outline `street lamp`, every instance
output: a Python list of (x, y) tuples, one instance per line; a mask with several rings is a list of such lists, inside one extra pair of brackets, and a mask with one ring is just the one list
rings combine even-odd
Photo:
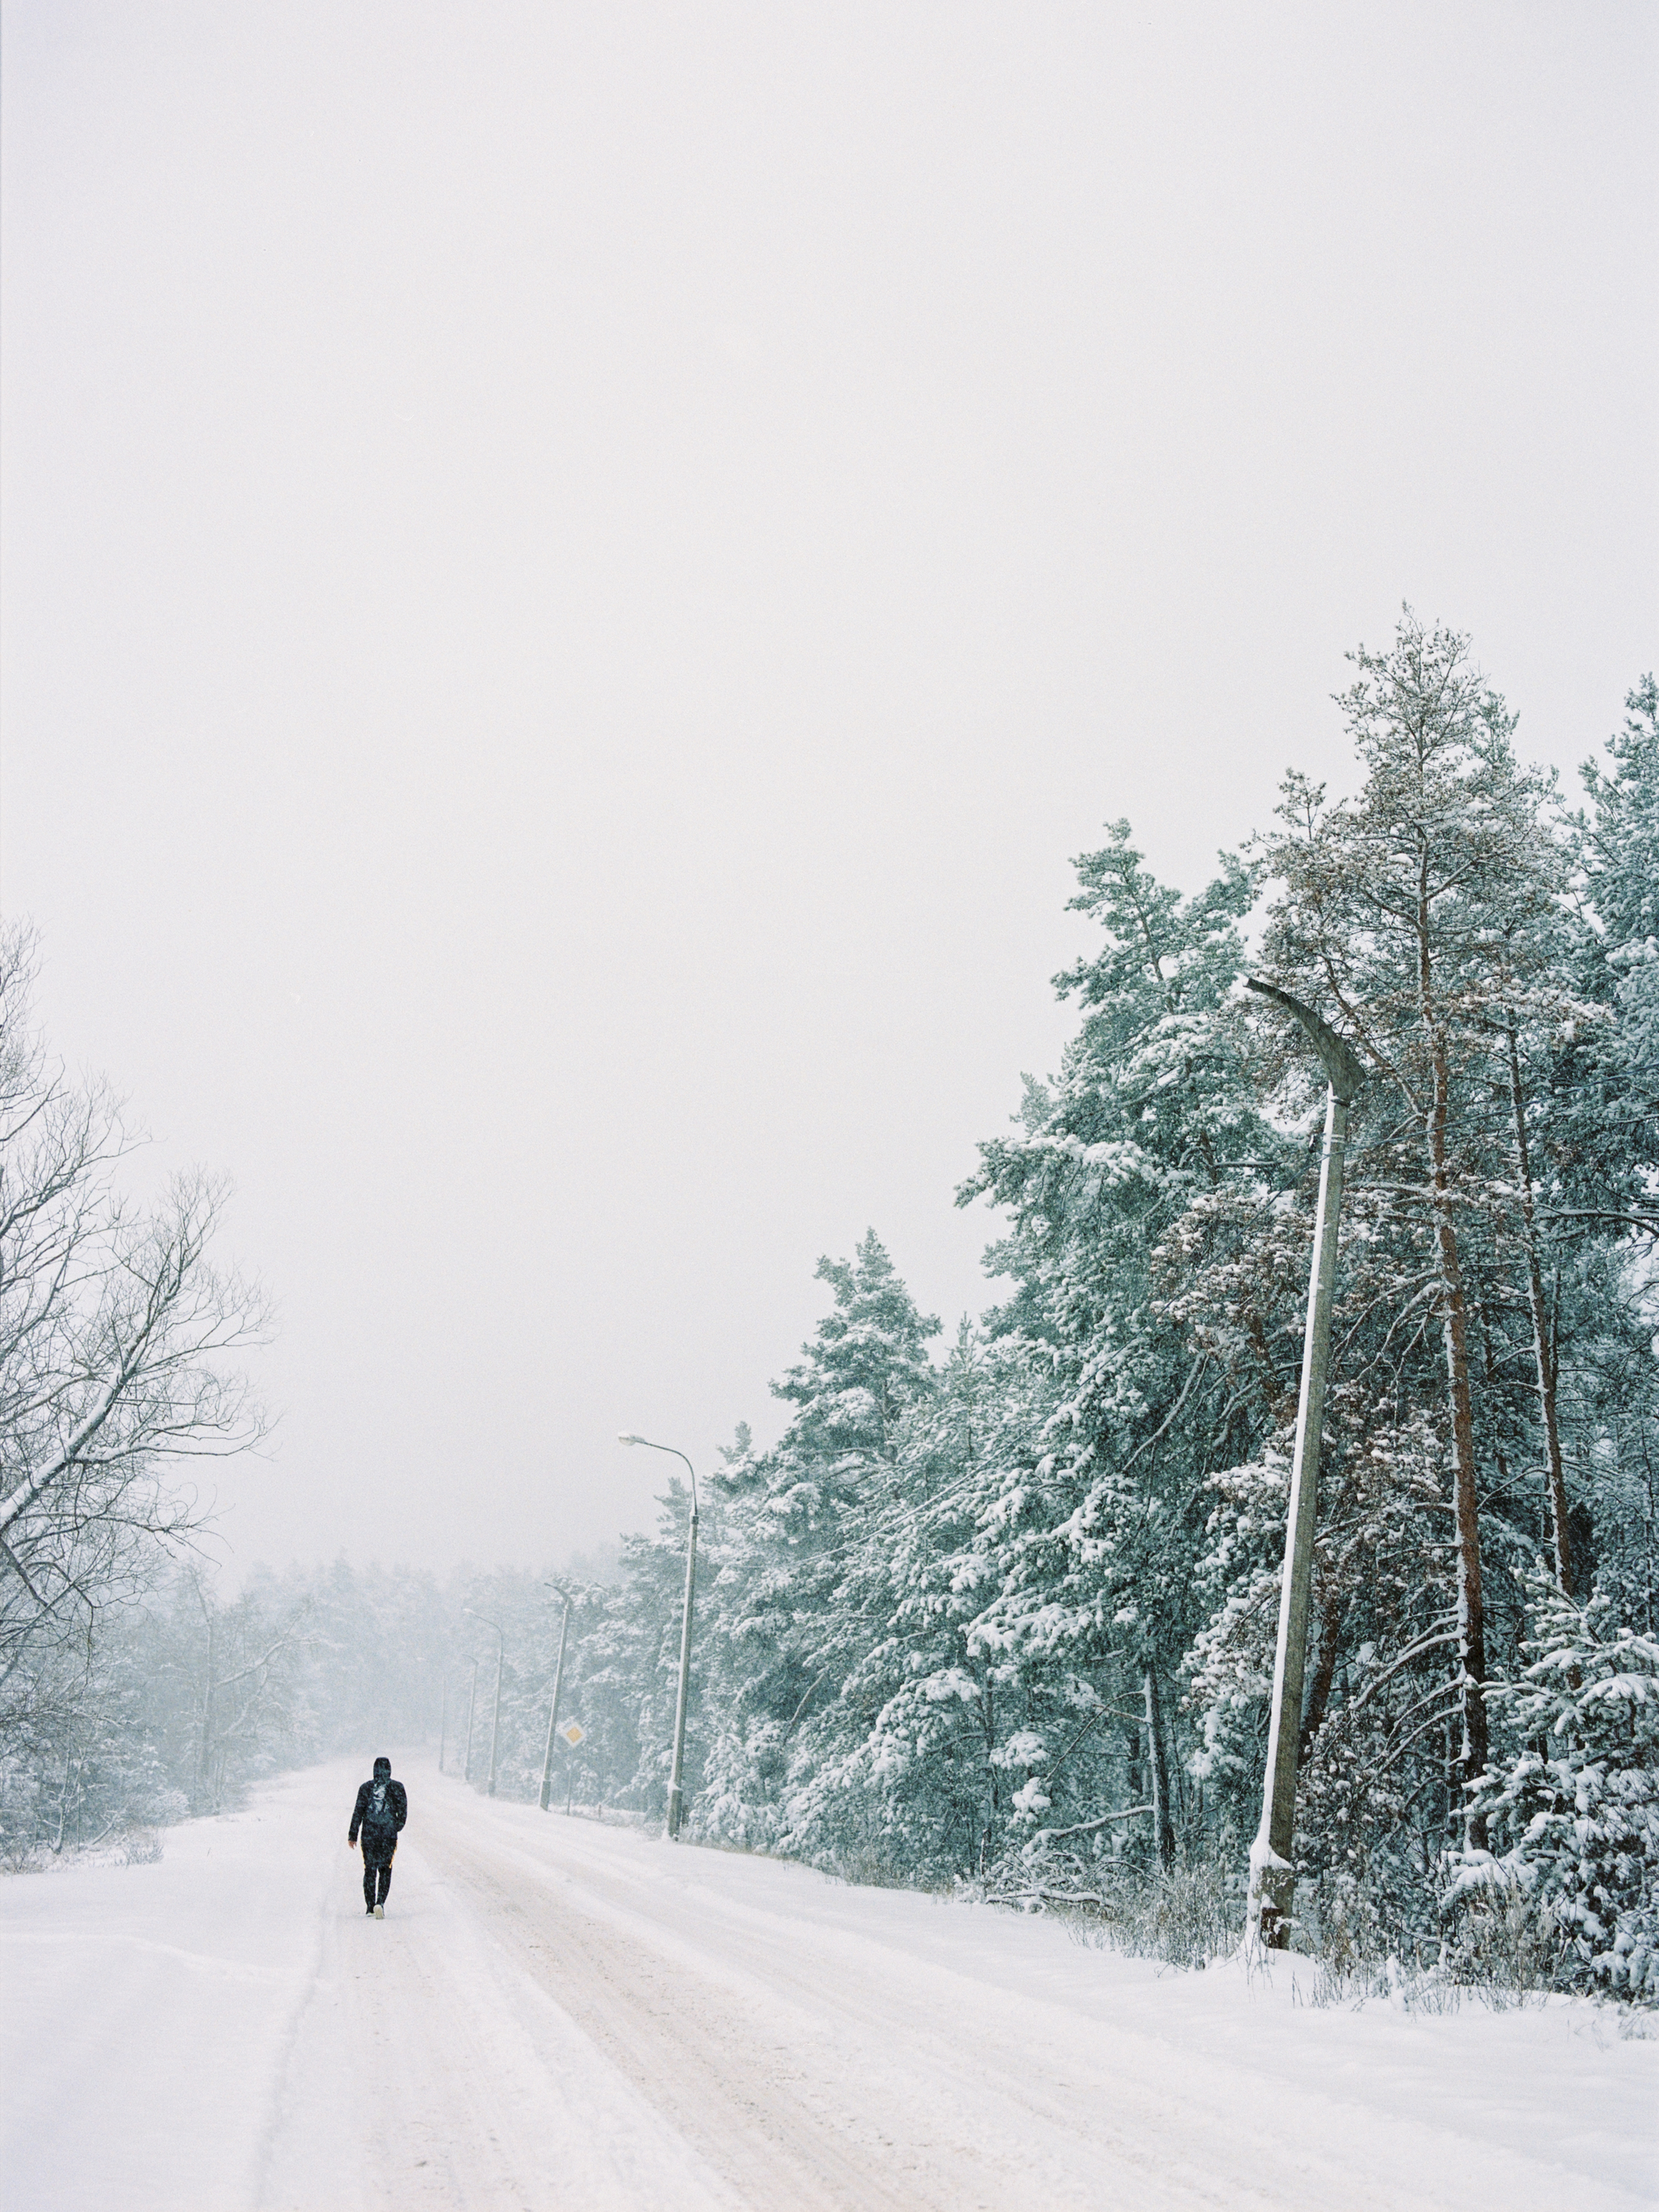
[(495, 1697), (489, 1770), (486, 1793), (492, 1797), (496, 1794), (498, 1738), (504, 1652), (504, 1631), (499, 1623), (468, 1607), (463, 1607), (461, 1610), (495, 1629), (498, 1636), (498, 1662)]
[(692, 1625), (698, 1505), (696, 1474), (689, 1457), (676, 1448), (663, 1446), (633, 1433), (622, 1433), (617, 1439), (622, 1444), (657, 1449), (681, 1458), (688, 1468), (691, 1481), (691, 1506), (688, 1532), (681, 1645), (672, 1759), (665, 1829), (669, 1840), (678, 1839), (681, 1821), (684, 1738), (689, 1690), (689, 1674)]
[(1348, 1108), (1364, 1080), (1364, 1066), (1349, 1046), (1312, 1011), (1278, 988), (1247, 977), (1248, 987), (1291, 1012), (1305, 1030), (1328, 1075), (1327, 1109), (1290, 1497), (1261, 1823), (1251, 1851), (1246, 1940), (1249, 1949), (1288, 1948), (1295, 1892), (1294, 1836), (1295, 1802), (1323, 1412), (1327, 1381)]
[(540, 1808), (544, 1813), (549, 1809), (551, 1771), (557, 1719), (560, 1705), (570, 1606), (568, 1595), (549, 1583), (544, 1586), (561, 1600), (562, 1607), (561, 1628), (540, 1795)]

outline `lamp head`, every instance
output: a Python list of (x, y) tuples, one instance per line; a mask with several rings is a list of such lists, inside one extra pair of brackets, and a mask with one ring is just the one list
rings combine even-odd
[(1321, 1061), (1334, 1097), (1345, 1106), (1352, 1103), (1365, 1080), (1365, 1067), (1350, 1046), (1313, 1011), (1287, 992), (1253, 976), (1244, 978), (1247, 988), (1275, 1002), (1292, 1014), (1304, 1030)]
[(642, 1443), (643, 1439), (635, 1433), (623, 1432), (618, 1435), (617, 1441), (624, 1446), (635, 1446)]

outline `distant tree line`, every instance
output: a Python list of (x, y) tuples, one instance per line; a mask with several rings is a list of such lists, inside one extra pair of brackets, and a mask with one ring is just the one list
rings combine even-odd
[[(876, 1237), (819, 1268), (832, 1308), (775, 1391), (789, 1409), (782, 1437), (763, 1449), (743, 1430), (705, 1482), (687, 1778), (691, 1836), (797, 1856), (861, 1878), (974, 1884), (993, 1897), (1101, 1911), (1200, 1867), (1237, 1895), (1258, 1816), (1320, 1138), (1322, 1080), (1290, 1020), (1239, 987), (1250, 972), (1312, 1004), (1358, 1054), (1368, 1076), (1352, 1110), (1304, 1707), (1298, 1844), (1302, 1939), (1336, 1958), (1473, 1957), (1500, 1917), (1547, 1980), (1650, 1999), (1659, 1993), (1659, 689), (1645, 678), (1576, 810), (1515, 755), (1512, 715), (1470, 662), (1467, 640), (1406, 615), (1387, 649), (1358, 652), (1340, 705), (1357, 759), (1352, 797), (1290, 776), (1273, 823), (1190, 897), (1154, 880), (1122, 822), (1079, 863), (1076, 907), (1099, 927), (1099, 949), (1056, 981), (1078, 1023), (1056, 1077), (1036, 1082), (958, 1196), (991, 1200), (1008, 1225), (988, 1261), (1011, 1293), (943, 1351)], [(158, 1777), (196, 1805), (258, 1763), (442, 1719), (453, 1766), (478, 1661), (471, 1768), (484, 1776), (497, 1645), (462, 1604), (503, 1626), (498, 1789), (534, 1796), (546, 1756), (557, 1607), (537, 1577), (356, 1577), (345, 1570), (262, 1583), (217, 1616), (199, 1583), (112, 1613), (103, 1639), (40, 1637), (46, 1589), (12, 1595), (35, 1735), (9, 1733), (0, 1813), (31, 1790), (36, 1828), (64, 1798), (76, 1684), (109, 1669), (106, 1711), (138, 1712), (169, 1666), (171, 1732), (155, 1728)], [(660, 1816), (672, 1735), (687, 1496), (672, 1484), (656, 1534), (628, 1540), (615, 1579), (567, 1578), (573, 1621), (562, 1705), (584, 1740), (554, 1747), (555, 1800)], [(355, 1675), (370, 1705), (348, 1720), (325, 1656), (371, 1620), (388, 1659)], [(84, 1583), (58, 1620), (91, 1620)]]

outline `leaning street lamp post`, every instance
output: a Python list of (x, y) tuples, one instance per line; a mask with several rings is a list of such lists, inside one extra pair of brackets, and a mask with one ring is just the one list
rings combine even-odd
[(500, 1624), (467, 1607), (463, 1607), (463, 1611), (495, 1629), (498, 1636), (498, 1661), (494, 1704), (489, 1768), (486, 1793), (493, 1797), (496, 1793), (499, 1726), (504, 1656), (504, 1632)]
[(623, 1444), (657, 1449), (681, 1458), (688, 1468), (691, 1483), (677, 1705), (665, 1832), (669, 1839), (678, 1839), (681, 1823), (683, 1800), (683, 1755), (688, 1694), (698, 1510), (696, 1480), (691, 1462), (684, 1453), (631, 1433), (623, 1433), (617, 1440)]
[(443, 1685), (441, 1708), (441, 1728), (438, 1761), (438, 1771), (441, 1774), (444, 1768), (447, 1729), (448, 1683), (446, 1676)]
[(562, 1601), (562, 1612), (539, 1802), (544, 1813), (549, 1810), (551, 1772), (559, 1710), (569, 1618), (570, 1601), (567, 1594), (549, 1583), (547, 1587)]
[(1291, 1012), (1307, 1033), (1328, 1078), (1326, 1117), (1289, 1504), (1261, 1821), (1251, 1853), (1246, 1948), (1282, 1949), (1288, 1947), (1295, 1893), (1294, 1842), (1295, 1803), (1323, 1410), (1328, 1370), (1331, 1320), (1349, 1106), (1364, 1081), (1364, 1067), (1353, 1051), (1312, 1011), (1278, 988), (1249, 978), (1247, 986)]

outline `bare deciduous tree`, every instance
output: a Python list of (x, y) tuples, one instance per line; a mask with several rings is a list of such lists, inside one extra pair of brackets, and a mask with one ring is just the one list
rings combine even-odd
[(223, 1185), (198, 1174), (175, 1178), (159, 1203), (141, 1212), (116, 1189), (115, 1170), (129, 1144), (116, 1103), (103, 1085), (73, 1082), (30, 1024), (33, 940), (15, 927), (0, 939), (0, 1665), (8, 1674), (35, 1641), (73, 1634), (91, 1611), (138, 1584), (157, 1539), (185, 1539), (206, 1516), (182, 1463), (246, 1449), (263, 1434), (264, 1420), (226, 1357), (262, 1340), (267, 1316), (258, 1291), (209, 1265), (207, 1252), (224, 1196)]

